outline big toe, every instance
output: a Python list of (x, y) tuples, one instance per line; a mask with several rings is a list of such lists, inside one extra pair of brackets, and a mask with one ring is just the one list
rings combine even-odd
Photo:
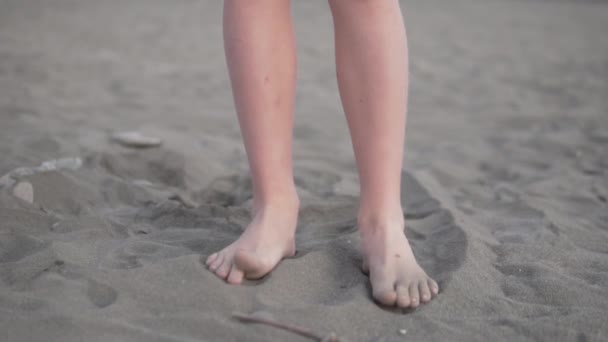
[(243, 281), (244, 275), (243, 271), (241, 271), (234, 263), (226, 280), (228, 283), (233, 284), (239, 284)]
[(388, 289), (383, 289), (385, 290), (373, 291), (373, 296), (376, 301), (383, 305), (390, 306), (394, 306), (396, 302), (397, 298), (397, 294), (394, 290)]
[(409, 290), (407, 286), (402, 285), (398, 285), (397, 288), (397, 297), (398, 295), (397, 301), (397, 305), (401, 308), (408, 308), (410, 305), (410, 301)]
[(397, 300), (397, 294), (395, 290), (394, 283), (385, 278), (379, 278), (381, 279), (372, 280), (372, 294), (374, 299), (381, 304), (388, 306), (394, 306)]
[(261, 278), (267, 274), (271, 270), (258, 256), (253, 253), (242, 250), (240, 250), (235, 253), (234, 262), (238, 269), (242, 271), (247, 279), (257, 279)]
[(361, 266), (361, 269), (364, 274), (368, 275), (369, 273), (369, 265), (367, 261), (365, 260), (364, 260)]

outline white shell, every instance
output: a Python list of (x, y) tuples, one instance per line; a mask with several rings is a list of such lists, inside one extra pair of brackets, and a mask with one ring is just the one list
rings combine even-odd
[(118, 143), (126, 147), (139, 148), (144, 148), (157, 147), (162, 144), (162, 140), (159, 138), (147, 136), (142, 135), (140, 132), (134, 131), (116, 132), (111, 138)]
[(13, 195), (16, 197), (20, 198), (20, 199), (29, 203), (33, 203), (34, 195), (34, 190), (32, 184), (28, 182), (19, 182), (13, 189)]

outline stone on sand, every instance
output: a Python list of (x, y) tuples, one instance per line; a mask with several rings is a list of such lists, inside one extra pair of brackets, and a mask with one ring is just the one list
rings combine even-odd
[(25, 182), (19, 182), (13, 189), (13, 195), (18, 198), (29, 203), (33, 203), (34, 195), (34, 190), (32, 184), (24, 181)]
[(126, 147), (137, 148), (146, 148), (157, 147), (162, 144), (162, 140), (156, 137), (146, 136), (137, 131), (125, 131), (116, 133), (112, 136), (112, 140)]

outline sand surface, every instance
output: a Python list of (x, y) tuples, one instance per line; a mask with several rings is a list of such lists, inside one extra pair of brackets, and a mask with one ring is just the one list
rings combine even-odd
[[(223, 58), (220, 1), (162, 0), (0, 0), (0, 341), (302, 341), (306, 340), (270, 327), (244, 324), (231, 318), (231, 312), (257, 312), (322, 333), (334, 332), (351, 341), (608, 341), (608, 3), (603, 1), (497, 0), (413, 0), (404, 2), (411, 47), (411, 99), (402, 194), (410, 239), (421, 263), (443, 288), (437, 300), (413, 312), (381, 309), (371, 301), (368, 280), (360, 271), (355, 222), (358, 188), (353, 156), (334, 77), (332, 25), (325, 1), (294, 1), (300, 59), (295, 131), (295, 177), (303, 203), (297, 236), (299, 252), (267, 278), (238, 287), (225, 285), (203, 267), (200, 260), (237, 237), (247, 222), (251, 189)], [(109, 138), (116, 131), (135, 131), (164, 140), (161, 147), (143, 150), (120, 147)]]

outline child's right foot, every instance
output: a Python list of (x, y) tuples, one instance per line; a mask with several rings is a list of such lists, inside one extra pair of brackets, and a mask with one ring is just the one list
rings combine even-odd
[(295, 234), (299, 205), (297, 196), (291, 196), (291, 200), (277, 199), (273, 202), (255, 206), (251, 223), (237, 240), (220, 251), (209, 256), (206, 261), (207, 267), (220, 278), (232, 284), (240, 284), (244, 278), (249, 279), (259, 279), (272, 271), (283, 258), (295, 255)]

